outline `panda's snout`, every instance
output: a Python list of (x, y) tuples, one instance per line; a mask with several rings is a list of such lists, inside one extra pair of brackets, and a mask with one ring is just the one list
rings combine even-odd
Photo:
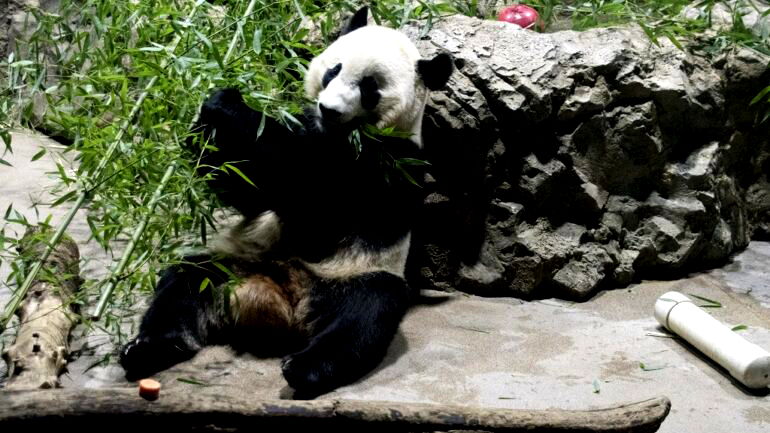
[(326, 106), (320, 103), (318, 105), (321, 116), (323, 121), (327, 123), (337, 123), (341, 120), (342, 114), (341, 112), (334, 109)]

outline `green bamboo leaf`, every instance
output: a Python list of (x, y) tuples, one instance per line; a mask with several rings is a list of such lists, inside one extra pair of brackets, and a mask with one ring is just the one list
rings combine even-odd
[(353, 145), (355, 152), (356, 155), (360, 155), (362, 149), (362, 145), (361, 141), (360, 132), (357, 128), (350, 133), (349, 140), (352, 145)]
[(177, 381), (189, 384), (201, 386), (210, 386), (210, 384), (205, 383), (192, 378), (177, 378)]
[(26, 66), (29, 66), (34, 64), (34, 62), (29, 60), (21, 60), (12, 63), (8, 66), (11, 68), (18, 68)]
[(258, 140), (261, 136), (264, 130), (266, 124), (266, 120), (267, 116), (263, 114), (261, 117), (257, 132), (257, 138)]
[(639, 25), (654, 45), (660, 47), (660, 45), (652, 29), (644, 24), (643, 22), (639, 21), (638, 22)]
[(221, 271), (228, 275), (231, 279), (237, 279), (236, 275), (227, 267), (220, 263), (220, 262), (215, 261), (211, 263)]
[(731, 328), (731, 330), (735, 332), (740, 331), (742, 331), (748, 329), (748, 326), (744, 325), (737, 325)]
[(91, 236), (97, 241), (97, 243), (101, 246), (107, 250), (108, 245), (100, 235), (100, 231), (97, 227), (96, 223), (91, 216), (87, 216), (86, 220), (88, 225), (91, 232)]
[(640, 362), (639, 365), (640, 369), (644, 371), (653, 371), (660, 370), (665, 368), (665, 365), (656, 365), (654, 366), (646, 365), (642, 362)]
[(665, 36), (671, 41), (674, 46), (680, 50), (684, 51), (684, 47), (682, 45), (674, 36), (674, 35), (669, 32), (665, 32)]
[(209, 52), (214, 58), (218, 65), (219, 65), (220, 69), (224, 70), (225, 68), (224, 63), (223, 65), (222, 59), (218, 51), (209, 38), (197, 30), (192, 30), (198, 38), (205, 46)]
[(200, 291), (201, 293), (211, 284), (211, 280), (207, 277), (201, 282), (199, 289), (199, 293)]
[(430, 31), (433, 25), (433, 15), (429, 15), (424, 25), (423, 25), (419, 35), (418, 40), (420, 40), (424, 38)]
[(233, 165), (228, 163), (227, 163), (223, 165), (226, 169), (231, 170), (234, 172), (244, 180), (248, 183), (256, 188), (256, 185), (239, 169)]
[(422, 160), (413, 158), (401, 158), (395, 161), (400, 164), (402, 165), (415, 166), (430, 166), (431, 164), (427, 161)]
[(121, 90), (120, 88), (119, 96), (121, 103), (124, 107), (128, 105), (128, 80), (124, 78), (122, 81)]
[(5, 165), (11, 167), (13, 167), (13, 165), (4, 159), (0, 158), (0, 164)]
[(770, 93), (770, 86), (768, 86), (762, 90), (750, 101), (750, 105), (753, 105), (757, 103), (761, 100), (769, 93)]
[(46, 154), (46, 150), (47, 149), (43, 148), (35, 154), (31, 159), (31, 161), (36, 161)]
[(260, 54), (262, 49), (261, 41), (262, 37), (262, 29), (258, 28), (254, 30), (254, 34), (252, 40), (252, 50), (253, 50), (255, 54)]
[(65, 202), (70, 200), (77, 194), (77, 190), (73, 190), (59, 198), (51, 204), (51, 207), (55, 207)]
[(11, 142), (12, 140), (10, 132), (6, 130), (0, 130), (0, 138), (2, 138), (2, 140), (5, 146), (6, 151), (12, 152)]
[(279, 112), (283, 118), (284, 118), (301, 127), (303, 127), (303, 124), (291, 114), (287, 111), (282, 109)]
[(147, 66), (154, 71), (145, 71), (144, 74), (146, 76), (150, 76), (156, 74), (158, 74), (165, 75), (166, 73), (165, 69), (156, 63), (143, 59), (142, 64)]
[(72, 179), (67, 175), (63, 165), (57, 162), (56, 165), (57, 171), (61, 180), (65, 183), (71, 183)]
[(395, 167), (407, 181), (418, 187), (423, 188), (397, 161), (394, 165)]
[(699, 306), (703, 308), (720, 308), (723, 306), (720, 302), (701, 296), (690, 293), (690, 296), (707, 303)]

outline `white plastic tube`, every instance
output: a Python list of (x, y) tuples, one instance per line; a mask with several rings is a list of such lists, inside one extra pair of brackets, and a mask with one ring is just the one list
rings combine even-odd
[(736, 379), (749, 388), (764, 388), (770, 386), (770, 353), (755, 344), (749, 342), (714, 318), (697, 306), (686, 296), (678, 292), (673, 291), (664, 294), (658, 298), (655, 304), (654, 314), (657, 321), (663, 326), (681, 337), (727, 370)]

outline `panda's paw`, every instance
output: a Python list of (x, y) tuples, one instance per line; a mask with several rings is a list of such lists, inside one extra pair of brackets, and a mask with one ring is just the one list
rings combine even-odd
[(332, 380), (331, 369), (331, 364), (327, 361), (314, 357), (310, 354), (302, 352), (284, 357), (281, 363), (281, 367), (283, 375), (289, 385), (295, 390), (294, 399), (311, 399), (316, 397), (335, 388), (338, 385)]
[(195, 355), (196, 351), (191, 348), (180, 339), (138, 337), (125, 345), (120, 352), (120, 363), (125, 371), (125, 376), (128, 381), (134, 381), (151, 376), (176, 364), (191, 358)]

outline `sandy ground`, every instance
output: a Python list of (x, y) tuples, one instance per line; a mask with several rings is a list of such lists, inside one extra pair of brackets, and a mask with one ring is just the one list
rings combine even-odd
[[(602, 292), (583, 304), (551, 299), (531, 302), (508, 298), (493, 299), (426, 291), (422, 302), (409, 313), (383, 364), (361, 381), (321, 397), (442, 403), (490, 407), (534, 409), (547, 408), (583, 409), (607, 406), (663, 395), (672, 399), (672, 412), (662, 426), (660, 432), (770, 432), (770, 396), (767, 391), (750, 391), (731, 379), (726, 372), (677, 338), (667, 337), (652, 316), (654, 299), (671, 289), (720, 301), (723, 307), (707, 310), (730, 327), (739, 324), (749, 327), (740, 335), (770, 350), (770, 243), (755, 242), (723, 268), (673, 281), (647, 281), (621, 289)], [(249, 355), (236, 354), (226, 347), (210, 347), (191, 360), (158, 375), (165, 388), (180, 388), (195, 392), (221, 392), (224, 387), (234, 393), (279, 398), (289, 392), (280, 374), (278, 359), (257, 359)], [(53, 169), (53, 155), (29, 162), (40, 146), (58, 147), (47, 140), (24, 133), (14, 135), (14, 154), (4, 156), (14, 167), (0, 166), (0, 210), (5, 210), (10, 202), (32, 220), (36, 213), (26, 208), (50, 182), (45, 173)], [(63, 382), (64, 387), (133, 386), (123, 381), (121, 368), (113, 364), (87, 369), (112, 348), (99, 336), (75, 342), (83, 354), (71, 363)], [(69, 230), (89, 261), (83, 268), (89, 278), (105, 270), (110, 261), (106, 254), (89, 240), (82, 213)], [(0, 287), (0, 304), (4, 305), (9, 293), (7, 287)], [(59, 220), (65, 209), (53, 209), (54, 222)], [(8, 267), (1, 268), (0, 277), (4, 282)], [(41, 218), (51, 210), (40, 207)]]

